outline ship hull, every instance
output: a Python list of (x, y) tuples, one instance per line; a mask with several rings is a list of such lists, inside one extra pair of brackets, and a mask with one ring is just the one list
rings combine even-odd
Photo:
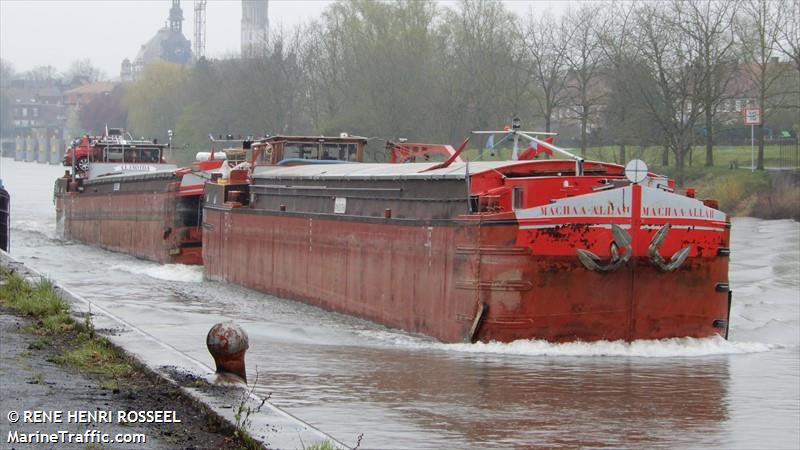
[[(662, 272), (640, 251), (612, 274), (586, 269), (575, 254), (575, 243), (564, 239), (565, 250), (555, 242), (542, 252), (532, 242), (560, 241), (557, 233), (543, 229), (523, 230), (512, 215), (500, 220), (485, 221), (469, 219), (430, 221), (343, 217), (205, 206), (203, 256), (207, 278), (234, 283), (279, 296), (300, 300), (326, 309), (367, 319), (387, 326), (432, 336), (446, 342), (495, 341), (507, 342), (519, 339), (542, 339), (550, 341), (655, 339), (684, 336), (701, 337), (724, 335), (729, 307), (727, 284), (727, 259), (716, 254), (694, 255), (675, 271)], [(584, 233), (571, 233), (598, 248), (608, 246), (610, 232), (605, 227), (587, 227)], [(674, 233), (669, 242), (697, 241), (705, 236), (688, 229)], [(644, 248), (653, 233), (641, 233), (637, 245)], [(707, 246), (724, 244), (725, 232)]]
[(172, 263), (196, 265), (202, 264), (201, 235), (198, 220), (201, 193), (196, 191), (192, 193), (181, 192), (179, 179), (174, 177), (163, 177), (156, 179), (141, 178), (137, 180), (86, 185), (82, 191), (68, 190), (68, 179), (58, 179), (55, 196), (58, 230), (63, 238), (161, 263)]

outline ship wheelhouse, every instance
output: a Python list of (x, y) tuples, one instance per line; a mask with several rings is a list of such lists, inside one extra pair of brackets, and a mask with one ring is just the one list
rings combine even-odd
[(255, 157), (256, 165), (293, 165), (306, 163), (310, 161), (345, 162), (362, 162), (364, 158), (364, 150), (368, 139), (362, 137), (345, 135), (338, 137), (285, 136), (279, 135), (259, 140), (251, 144)]

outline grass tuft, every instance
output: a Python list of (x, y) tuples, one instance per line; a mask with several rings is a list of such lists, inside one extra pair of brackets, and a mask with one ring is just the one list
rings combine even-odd
[(56, 358), (57, 362), (75, 367), (85, 372), (105, 375), (114, 378), (124, 377), (132, 374), (136, 370), (125, 356), (120, 353), (117, 349), (104, 339), (89, 339), (87, 334), (81, 333), (78, 337), (79, 342), (77, 347)]
[[(69, 306), (57, 293), (53, 283), (47, 279), (43, 279), (36, 284), (32, 285), (22, 277), (15, 273), (4, 274), (5, 282), (0, 288), (0, 303), (15, 310), (20, 314), (41, 319), (57, 316), (62, 316), (68, 318)], [(50, 325), (54, 326), (57, 324), (51, 320)]]
[(337, 448), (332, 442), (328, 441), (324, 441), (324, 442), (313, 444), (307, 447), (304, 447), (304, 450), (336, 450)]
[[(93, 323), (88, 313), (83, 324), (76, 323), (70, 315), (70, 307), (60, 296), (51, 280), (43, 279), (33, 285), (16, 273), (3, 269), (0, 273), (3, 282), (0, 286), (0, 304), (16, 311), (20, 314), (38, 319), (35, 325), (26, 326), (23, 330), (41, 337), (29, 345), (31, 349), (43, 349), (53, 344), (53, 340), (47, 336), (58, 335), (74, 337), (74, 342), (64, 354), (53, 357), (54, 362), (75, 367), (82, 371), (106, 376), (115, 379), (133, 374), (135, 370), (134, 366), (126, 356), (104, 338), (96, 337)], [(80, 331), (76, 336), (74, 331)]]

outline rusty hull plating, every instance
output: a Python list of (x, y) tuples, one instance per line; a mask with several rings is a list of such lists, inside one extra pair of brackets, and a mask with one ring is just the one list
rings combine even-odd
[(57, 180), (55, 186), (55, 200), (59, 232), (63, 237), (161, 263), (202, 264), (200, 214), (203, 179), (185, 170), (165, 170), (160, 172), (108, 176), (92, 179), (76, 178), (68, 175)]
[(583, 174), (576, 176), (573, 160), (531, 161), (460, 163), (432, 170), (433, 164), (368, 164), (322, 167), (257, 168), (248, 184), (205, 184), (203, 255), (207, 277), (230, 282), (451, 342), (529, 339), (556, 341), (626, 340), (725, 335), (729, 313), (728, 264), (729, 223), (727, 216), (705, 202), (673, 193), (673, 181), (651, 174), (639, 185), (625, 179), (622, 166), (586, 161)]

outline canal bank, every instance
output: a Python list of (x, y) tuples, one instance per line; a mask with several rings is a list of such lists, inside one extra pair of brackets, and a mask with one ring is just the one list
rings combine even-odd
[[(2, 412), (0, 432), (3, 442), (14, 448), (96, 448), (142, 448), (146, 449), (279, 448), (314, 448), (318, 445), (339, 446), (333, 439), (269, 403), (268, 398), (255, 395), (252, 387), (220, 382), (211, 368), (142, 332), (104, 309), (45, 279), (40, 274), (0, 251), (0, 265), (3, 286), (14, 284), (25, 291), (25, 305), (10, 300), (12, 290), (5, 289), (0, 300), (0, 353)], [(43, 304), (49, 299), (52, 312), (30, 314), (30, 300)], [(172, 363), (155, 365), (138, 357), (136, 348), (147, 349), (147, 354)], [(50, 293), (56, 294), (59, 299), (47, 298)], [(186, 370), (187, 362), (197, 370)]]

